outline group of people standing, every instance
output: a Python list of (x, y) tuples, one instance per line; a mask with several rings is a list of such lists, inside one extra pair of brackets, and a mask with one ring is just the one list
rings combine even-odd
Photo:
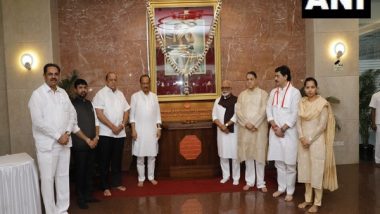
[(305, 201), (297, 206), (303, 209), (310, 205), (309, 212), (317, 212), (321, 204), (323, 188), (333, 191), (338, 188), (333, 147), (335, 131), (335, 122), (331, 107), (327, 101), (317, 93), (318, 83), (313, 77), (305, 78), (304, 89), (306, 96), (302, 98), (300, 91), (291, 84), (291, 72), (287, 66), (281, 66), (275, 69), (275, 79), (276, 86), (269, 94), (258, 87), (257, 74), (253, 71), (246, 73), (246, 90), (242, 91), (238, 97), (231, 94), (231, 82), (226, 80), (222, 84), (222, 96), (215, 100), (212, 116), (214, 122), (218, 128), (217, 134), (218, 150), (222, 172), (221, 183), (226, 183), (230, 177), (229, 159), (232, 159), (232, 173), (233, 185), (238, 185), (240, 176), (240, 163), (245, 161), (245, 180), (246, 184), (243, 189), (248, 190), (255, 185), (263, 192), (267, 192), (264, 176), (265, 161), (275, 161), (275, 166), (277, 170), (277, 179), (278, 187), (272, 196), (276, 198), (285, 193), (285, 201), (292, 201), (294, 192), (298, 167), (298, 181), (305, 184)]
[(99, 201), (92, 194), (92, 184), (95, 162), (97, 162), (100, 178), (100, 183), (104, 196), (111, 196), (113, 190), (125, 191), (126, 187), (122, 183), (122, 176), (121, 172), (123, 148), (126, 135), (125, 126), (130, 121), (133, 141), (132, 152), (137, 158), (138, 180), (138, 186), (142, 187), (145, 180), (145, 157), (147, 157), (148, 179), (155, 186), (158, 182), (154, 179), (155, 158), (158, 152), (158, 141), (161, 135), (161, 121), (160, 110), (157, 96), (150, 91), (150, 78), (147, 74), (140, 77), (141, 90), (133, 94), (129, 105), (123, 93), (117, 89), (117, 74), (113, 72), (108, 72), (105, 78), (107, 84), (97, 92), (91, 103), (87, 98), (88, 84), (84, 79), (77, 79), (74, 84), (75, 99), (71, 100), (66, 92), (58, 86), (60, 74), (60, 66), (50, 63), (45, 65), (43, 74), (45, 83), (33, 92), (28, 105), (31, 113), (33, 135), (36, 147), (37, 158), (41, 181), (41, 190), (46, 214), (67, 213), (70, 202), (69, 175), (70, 157), (72, 151), (74, 157), (75, 167), (76, 194), (78, 206), (83, 209), (88, 209), (88, 203)]
[[(77, 79), (74, 84), (76, 96), (72, 101), (66, 92), (58, 86), (61, 68), (55, 64), (45, 64), (43, 71), (45, 83), (33, 92), (28, 105), (31, 113), (32, 125), (41, 180), (41, 190), (46, 214), (67, 213), (70, 201), (69, 180), (70, 155), (72, 151), (75, 163), (77, 203), (80, 208), (87, 209), (89, 203), (98, 201), (92, 194), (92, 183), (94, 172), (94, 164), (97, 159), (100, 177), (100, 183), (104, 196), (111, 196), (114, 190), (125, 191), (126, 187), (122, 183), (122, 155), (126, 135), (125, 128), (128, 121), (131, 125), (132, 147), (132, 154), (137, 157), (138, 186), (142, 187), (146, 178), (154, 185), (158, 183), (154, 178), (155, 161), (158, 151), (158, 141), (161, 136), (161, 114), (157, 96), (150, 91), (150, 78), (147, 74), (140, 77), (141, 90), (133, 94), (129, 105), (123, 93), (117, 89), (117, 74), (113, 72), (106, 73), (106, 85), (97, 92), (91, 103), (87, 98), (88, 84), (84, 79)], [(294, 193), (298, 162), (298, 181), (306, 184), (305, 202), (299, 204), (300, 209), (312, 204), (308, 212), (316, 212), (321, 205), (322, 189), (337, 190), (337, 185), (334, 156), (332, 145), (334, 137), (335, 123), (329, 102), (317, 94), (317, 81), (313, 78), (307, 78), (304, 82), (306, 97), (302, 98), (299, 90), (292, 86), (290, 69), (286, 66), (280, 66), (275, 71), (276, 88), (269, 94), (258, 87), (257, 74), (251, 71), (246, 74), (247, 88), (237, 97), (231, 94), (231, 81), (222, 81), (222, 96), (215, 101), (211, 117), (218, 128), (217, 134), (218, 150), (223, 176), (221, 183), (226, 183), (230, 177), (229, 159), (232, 159), (232, 176), (234, 185), (238, 185), (240, 177), (240, 163), (244, 161), (246, 166), (245, 177), (246, 184), (243, 189), (248, 190), (256, 185), (262, 192), (267, 192), (264, 176), (266, 160), (274, 160), (277, 171), (278, 188), (273, 197), (285, 194), (285, 201), (291, 201)], [(145, 158), (147, 163), (147, 174), (145, 170)]]

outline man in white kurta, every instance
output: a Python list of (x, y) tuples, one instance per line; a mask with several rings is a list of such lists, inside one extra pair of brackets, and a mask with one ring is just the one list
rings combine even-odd
[(147, 175), (148, 179), (154, 186), (158, 183), (154, 178), (155, 160), (158, 153), (158, 141), (161, 135), (161, 120), (160, 109), (157, 96), (154, 93), (150, 92), (150, 79), (148, 75), (142, 75), (140, 78), (140, 82), (141, 90), (133, 94), (131, 98), (131, 107), (130, 122), (132, 126), (132, 137), (133, 139), (132, 152), (137, 158), (138, 182), (138, 186), (142, 187), (145, 180), (145, 157), (147, 157), (147, 161), (148, 171)]
[(257, 86), (257, 74), (253, 71), (249, 71), (246, 76), (247, 80), (246, 84), (247, 89), (240, 93), (238, 98), (236, 114), (238, 119), (239, 128), (238, 135), (238, 157), (239, 161), (245, 161), (246, 170), (245, 175), (246, 184), (242, 190), (248, 190), (255, 185), (255, 179), (258, 190), (259, 189), (263, 192), (267, 192), (266, 184), (264, 180), (264, 174), (267, 150), (268, 140), (267, 134), (268, 132), (268, 125), (266, 121), (266, 106), (268, 95), (268, 93)]
[[(99, 142), (97, 146), (101, 188), (102, 188), (104, 196), (111, 196), (110, 188), (113, 187), (121, 191), (125, 191), (126, 187), (122, 183), (122, 173), (121, 171), (124, 143), (126, 135), (125, 128), (125, 124), (127, 123), (129, 114), (128, 113), (130, 107), (123, 93), (117, 89), (117, 74), (113, 72), (109, 72), (106, 76), (106, 85), (98, 91), (93, 99), (93, 103), (99, 123)], [(108, 178), (109, 172), (111, 173), (112, 181), (110, 184)]]
[(370, 102), (369, 107), (371, 107), (371, 127), (375, 132), (376, 130), (376, 135), (375, 154), (375, 164), (376, 162), (377, 166), (380, 166), (380, 92), (376, 92), (378, 93), (373, 94)]
[(222, 96), (215, 100), (212, 113), (212, 117), (213, 121), (218, 127), (217, 132), (217, 138), (218, 154), (220, 158), (220, 163), (222, 171), (222, 178), (220, 183), (225, 183), (229, 180), (230, 176), (230, 164), (229, 162), (232, 158), (232, 171), (233, 185), (238, 185), (240, 177), (240, 163), (237, 159), (237, 129), (236, 122), (235, 107), (237, 100), (236, 96), (232, 95), (231, 90), (231, 82), (227, 80), (222, 82)]
[(268, 160), (274, 160), (277, 171), (278, 190), (273, 195), (273, 197), (277, 197), (286, 192), (285, 200), (290, 202), (293, 198), (292, 196), (295, 190), (296, 172), (297, 149), (298, 141), (298, 136), (296, 126), (298, 107), (301, 95), (298, 89), (292, 86), (290, 70), (287, 66), (281, 66), (275, 69), (275, 77), (276, 87), (271, 92), (267, 104), (267, 118), (271, 126), (269, 137), (269, 141)]
[[(76, 112), (65, 90), (57, 86), (60, 74), (60, 68), (55, 64), (46, 64), (44, 67), (44, 75), (45, 83), (33, 92), (28, 105), (30, 110), (32, 122), (33, 135), (35, 142), (38, 163), (41, 179), (41, 189), (45, 210), (47, 214), (67, 213), (70, 201), (69, 176), (70, 148), (72, 144), (70, 134), (72, 132), (78, 132), (79, 128), (76, 124)], [(56, 197), (54, 194), (54, 183), (56, 190)]]

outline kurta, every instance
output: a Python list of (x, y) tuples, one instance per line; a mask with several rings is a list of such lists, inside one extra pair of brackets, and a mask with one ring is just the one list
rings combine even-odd
[(301, 97), (299, 90), (292, 86), (289, 81), (287, 86), (283, 88), (276, 88), (271, 91), (267, 104), (266, 112), (268, 121), (274, 120), (278, 127), (283, 127), (286, 123), (289, 128), (285, 133), (285, 136), (282, 138), (276, 136), (272, 128), (270, 129), (269, 138), (268, 160), (283, 161), (289, 165), (295, 165), (297, 160), (297, 156), (298, 136), (296, 126), (298, 108), (298, 104)]
[(133, 141), (132, 147), (132, 151), (133, 155), (140, 157), (149, 156), (157, 156), (158, 150), (157, 125), (159, 123), (161, 123), (160, 109), (157, 96), (151, 92), (147, 95), (141, 90), (132, 95), (131, 99), (131, 103), (130, 122), (135, 123), (135, 127), (137, 134), (137, 139)]
[[(302, 99), (299, 105), (299, 115), (297, 121), (297, 128), (300, 138), (304, 138), (308, 140), (311, 145), (306, 149), (299, 142), (298, 151), (298, 181), (301, 183), (310, 183), (313, 188), (322, 189), (323, 185), (326, 180), (324, 180), (325, 169), (326, 165), (330, 165), (331, 167), (327, 167), (330, 172), (332, 167), (335, 169), (335, 163), (334, 158), (329, 157), (326, 161), (331, 163), (325, 163), (327, 154), (329, 152), (333, 154), (331, 142), (327, 142), (327, 135), (334, 135), (335, 124), (333, 115), (328, 102), (323, 98), (319, 96), (316, 100), (310, 102), (306, 97)], [(336, 173), (327, 173), (334, 175), (331, 183), (336, 183)], [(333, 190), (337, 188), (337, 184), (333, 184), (333, 188), (329, 187), (324, 187)], [(329, 141), (333, 141), (333, 136), (330, 137)]]
[[(231, 119), (234, 123), (234, 131), (232, 134), (231, 132), (227, 134), (222, 131), (218, 128), (217, 131), (217, 137), (218, 153), (219, 157), (224, 158), (238, 159), (237, 158), (237, 131), (238, 133), (236, 122), (236, 114), (234, 114), (234, 115)], [(229, 121), (224, 121), (224, 117), (226, 110), (227, 109), (218, 104), (221, 98), (219, 96), (219, 98), (215, 100), (212, 113), (212, 117), (213, 121), (217, 120), (217, 119), (223, 124), (227, 123)], [(235, 111), (236, 113), (236, 109), (235, 107)]]
[[(268, 140), (267, 134), (268, 132), (268, 125), (266, 121), (266, 105), (268, 96), (267, 92), (257, 87), (253, 90), (247, 89), (240, 93), (237, 104), (236, 109), (236, 113), (238, 120), (239, 127), (238, 132), (238, 158), (240, 161), (251, 160), (255, 160), (261, 163), (265, 163), (266, 159)], [(254, 125), (258, 130), (253, 132), (244, 127), (249, 122)]]

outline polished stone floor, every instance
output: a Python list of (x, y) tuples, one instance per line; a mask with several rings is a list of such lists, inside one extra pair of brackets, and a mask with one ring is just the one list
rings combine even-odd
[[(271, 196), (275, 189), (270, 187), (268, 193), (262, 193), (257, 191), (239, 192), (197, 194), (149, 197), (137, 197), (113, 198), (92, 204), (88, 210), (80, 210), (73, 200), (68, 213), (87, 213), (96, 214), (105, 213), (109, 214), (128, 213), (140, 213), (169, 214), (173, 213), (186, 214), (192, 214), (227, 213), (231, 214), (240, 213), (263, 213), (267, 214), (276, 213), (282, 214), (299, 213), (307, 213), (306, 211), (297, 207), (298, 203), (303, 202), (304, 186), (298, 183), (293, 202), (285, 202), (283, 197), (276, 199)], [(353, 165), (342, 165), (337, 167), (338, 175), (339, 189), (334, 192), (324, 192), (322, 203), (319, 213), (343, 214), (371, 214), (380, 213), (380, 168), (376, 168), (372, 163), (362, 163)]]

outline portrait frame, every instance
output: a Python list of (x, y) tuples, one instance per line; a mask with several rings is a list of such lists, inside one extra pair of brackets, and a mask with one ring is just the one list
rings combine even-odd
[[(150, 3), (156, 26), (162, 36), (164, 45), (169, 53), (180, 68), (191, 68), (195, 63), (194, 56), (199, 56), (204, 50), (210, 31), (214, 14), (217, 6), (217, 0), (188, 0), (184, 1), (174, 0), (151, 0)], [(158, 95), (159, 101), (169, 101), (214, 100), (220, 95), (221, 91), (220, 87), (221, 83), (220, 50), (220, 22), (218, 21), (215, 29), (214, 38), (207, 53), (201, 62), (198, 70), (188, 77), (188, 81), (190, 89), (190, 94), (185, 94), (182, 89), (185, 77), (175, 72), (171, 65), (166, 61), (155, 35), (154, 28), (151, 24), (148, 17), (148, 50), (149, 68), (151, 80), (151, 90)]]

